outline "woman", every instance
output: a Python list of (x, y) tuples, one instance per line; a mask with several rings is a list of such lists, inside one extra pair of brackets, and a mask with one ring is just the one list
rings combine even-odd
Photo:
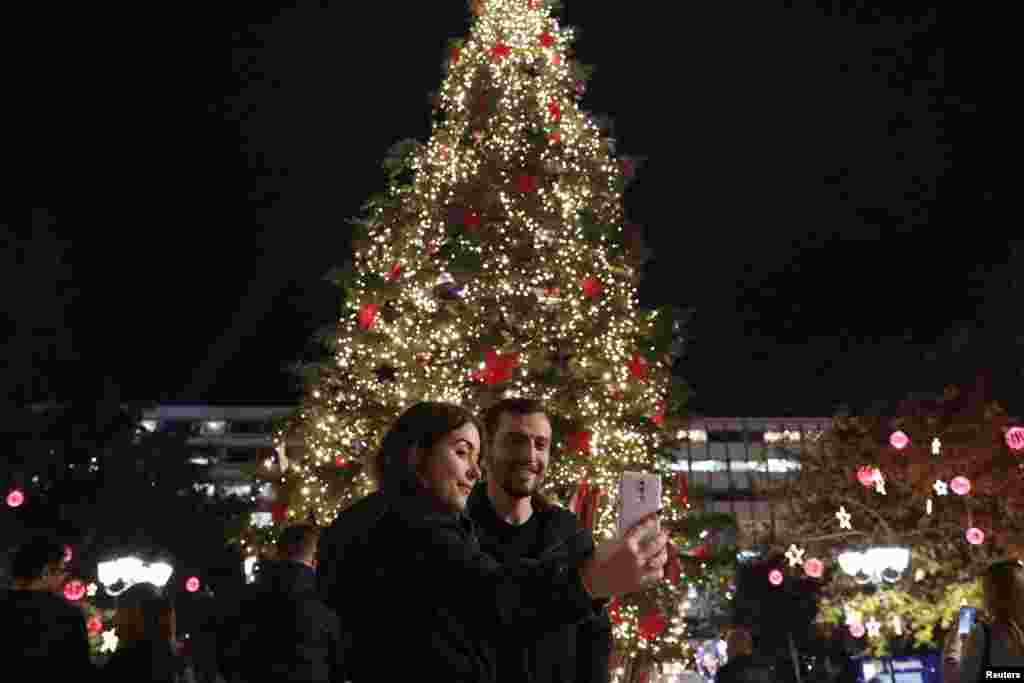
[(953, 683), (968, 683), (984, 680), (984, 669), (991, 667), (1024, 667), (1024, 565), (1016, 559), (992, 564), (982, 577), (985, 610), (989, 621), (975, 628), (963, 643), (963, 657), (956, 646), (949, 648), (946, 659), (945, 678)]
[(610, 595), (636, 591), (661, 579), (666, 558), (665, 534), (655, 533), (656, 519), (650, 517), (621, 538), (600, 546), (592, 557), (576, 556), (568, 547), (545, 549), (545, 561), (525, 560), (504, 566), (480, 552), (472, 522), (463, 514), (470, 491), (480, 475), (481, 450), (486, 441), (484, 427), (466, 410), (450, 404), (418, 403), (406, 411), (391, 428), (370, 468), (379, 490), (342, 513), (321, 539), (319, 550), (319, 579), (326, 601), (338, 613), (349, 641), (344, 654), (348, 680), (358, 683), (380, 680), (442, 680), (448, 683), (490, 683), (496, 680), (495, 644), (589, 619)]
[(121, 682), (152, 681), (162, 683), (188, 683), (192, 678), (183, 660), (175, 653), (174, 644), (176, 637), (176, 614), (172, 603), (154, 585), (144, 583), (134, 585), (119, 596), (114, 622), (118, 645), (110, 660), (102, 669), (102, 679)]

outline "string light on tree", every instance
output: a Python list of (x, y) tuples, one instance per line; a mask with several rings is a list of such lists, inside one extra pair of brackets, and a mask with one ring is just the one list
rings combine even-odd
[(932, 454), (937, 456), (941, 454), (941, 442), (939, 438), (935, 436), (931, 443), (931, 450)]

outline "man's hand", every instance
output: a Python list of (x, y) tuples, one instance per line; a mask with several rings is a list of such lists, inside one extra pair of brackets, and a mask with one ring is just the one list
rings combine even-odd
[(658, 513), (653, 513), (638, 523), (620, 538), (605, 542), (596, 548), (594, 555), (582, 568), (583, 580), (595, 598), (605, 598), (639, 591), (662, 580), (667, 559), (667, 535), (659, 531)]

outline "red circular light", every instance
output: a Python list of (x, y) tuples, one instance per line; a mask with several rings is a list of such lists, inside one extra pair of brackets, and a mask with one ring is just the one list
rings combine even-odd
[(909, 437), (902, 431), (894, 431), (890, 437), (890, 443), (896, 450), (901, 450), (911, 443)]
[(68, 582), (64, 585), (63, 592), (64, 597), (68, 600), (74, 602), (81, 600), (86, 595), (86, 587), (84, 583), (76, 579)]
[(810, 558), (804, 562), (804, 570), (806, 575), (812, 578), (821, 578), (824, 570), (824, 565), (822, 561), (816, 558)]
[(971, 491), (971, 483), (969, 479), (963, 476), (958, 476), (950, 481), (950, 488), (958, 495), (964, 496)]
[(87, 630), (90, 635), (96, 635), (100, 633), (103, 629), (103, 625), (99, 618), (93, 616), (88, 620), (87, 625)]
[(968, 529), (965, 534), (967, 542), (973, 545), (979, 545), (983, 543), (985, 539), (985, 535), (983, 531), (973, 526), (972, 528)]
[(200, 581), (197, 577), (193, 576), (187, 579), (185, 583), (185, 587), (187, 592), (193, 593), (197, 592), (200, 587)]
[(25, 499), (23, 492), (18, 489), (14, 489), (7, 494), (6, 502), (9, 507), (15, 508), (20, 506), (24, 503)]
[(769, 577), (769, 582), (774, 586), (780, 586), (784, 580), (784, 575), (779, 569), (775, 569), (770, 572)]
[(1024, 427), (1015, 426), (1008, 429), (1006, 433), (1006, 443), (1011, 450), (1018, 451), (1024, 451)]
[(852, 636), (856, 638), (862, 638), (865, 634), (865, 628), (862, 624), (858, 623), (854, 623), (849, 626), (849, 631)]
[(876, 468), (865, 465), (857, 469), (857, 477), (859, 482), (866, 487), (870, 487), (874, 484), (878, 471)]

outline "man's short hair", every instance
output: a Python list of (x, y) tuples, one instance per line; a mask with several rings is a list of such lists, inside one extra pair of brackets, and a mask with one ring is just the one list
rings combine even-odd
[(12, 578), (23, 580), (34, 580), (42, 577), (50, 565), (63, 563), (65, 553), (63, 544), (50, 537), (40, 536), (30, 540), (19, 547), (13, 557), (11, 569)]
[(283, 559), (300, 559), (315, 554), (320, 532), (319, 528), (310, 524), (297, 524), (288, 527), (283, 531), (278, 541), (279, 556)]
[(508, 398), (497, 402), (488, 408), (484, 415), (484, 425), (490, 437), (495, 439), (502, 414), (527, 415), (539, 413), (544, 414), (550, 420), (544, 405), (540, 400), (529, 398)]

